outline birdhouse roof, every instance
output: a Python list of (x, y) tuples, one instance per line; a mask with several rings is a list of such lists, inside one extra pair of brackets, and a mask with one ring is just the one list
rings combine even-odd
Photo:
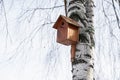
[(60, 21), (62, 20), (60, 19), (64, 19), (67, 23), (75, 26), (78, 27), (80, 26), (76, 21), (70, 18), (66, 17), (62, 15), (61, 14), (55, 23), (53, 27), (53, 28), (57, 29), (57, 25), (58, 26)]

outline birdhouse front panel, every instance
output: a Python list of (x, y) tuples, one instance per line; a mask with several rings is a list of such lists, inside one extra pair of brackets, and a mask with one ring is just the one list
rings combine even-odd
[(57, 31), (57, 42), (62, 43), (62, 45), (67, 38), (67, 31), (68, 33), (67, 28), (67, 23), (63, 22), (65, 21), (63, 19), (58, 26)]

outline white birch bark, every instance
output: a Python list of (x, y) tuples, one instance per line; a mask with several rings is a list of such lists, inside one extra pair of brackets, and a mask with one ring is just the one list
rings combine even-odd
[(94, 41), (93, 36), (94, 32), (93, 23), (92, 16), (93, 18), (93, 9), (92, 9), (94, 5), (92, 0), (68, 0), (66, 1), (67, 5), (67, 16), (75, 20), (80, 24), (80, 28), (79, 41), (76, 47), (76, 53), (74, 61), (73, 60), (72, 64), (73, 80), (91, 80), (95, 79), (93, 77), (93, 65), (94, 67), (93, 61), (93, 57)]

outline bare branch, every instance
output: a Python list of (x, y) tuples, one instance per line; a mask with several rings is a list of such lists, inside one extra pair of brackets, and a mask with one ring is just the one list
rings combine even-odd
[[(45, 28), (42, 26), (49, 25), (54, 23), (56, 22), (47, 22), (49, 23), (44, 23), (40, 26), (35, 27), (28, 36), (23, 39), (19, 44), (13, 51), (16, 51), (12, 54), (14, 55), (12, 55), (6, 60), (4, 61), (9, 62), (11, 61), (17, 57), (18, 54), (19, 56), (18, 52), (19, 54), (18, 50), (22, 47), (24, 47), (24, 44), (26, 44), (33, 40), (36, 35), (40, 30), (40, 29)], [(55, 48), (57, 48), (56, 46)], [(53, 51), (54, 51), (54, 50), (53, 49)]]
[(0, 0), (0, 3), (2, 3), (2, 0)]
[(119, 30), (120, 28), (120, 23), (118, 15), (116, 10), (114, 1), (112, 0), (112, 3), (114, 4), (112, 4), (115, 14), (118, 26)]
[(56, 8), (63, 7), (65, 5), (58, 5), (60, 6), (56, 6), (48, 8), (34, 8), (37, 10), (43, 10)]
[(120, 0), (115, 0), (118, 4), (120, 8)]
[(110, 35), (112, 36), (117, 40), (119, 40), (115, 35), (113, 32), (113, 31), (110, 24), (111, 24), (110, 20), (108, 16), (105, 11), (104, 5), (103, 4), (103, 0), (102, 0), (102, 4), (103, 10), (104, 15), (108, 21), (109, 25)]
[[(9, 32), (8, 25), (8, 23), (6, 11), (5, 7), (4, 0), (1, 0), (1, 2), (3, 9), (5, 21), (6, 34), (6, 38), (10, 37), (9, 38), (12, 43), (12, 41), (11, 36)], [(7, 46), (7, 38), (6, 40), (6, 48)]]
[(57, 9), (61, 7), (64, 7), (64, 5), (58, 5), (60, 6), (55, 6), (47, 8), (33, 8), (26, 10), (24, 10), (26, 11), (22, 13), (18, 19), (22, 18), (23, 16), (31, 12), (30, 18), (29, 22), (30, 22), (35, 12), (39, 10), (46, 10)]

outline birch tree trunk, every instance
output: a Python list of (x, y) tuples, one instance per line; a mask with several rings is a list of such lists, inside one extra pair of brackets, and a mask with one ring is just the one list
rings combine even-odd
[(74, 62), (73, 60), (72, 64), (73, 80), (91, 80), (95, 79), (93, 77), (93, 68), (94, 64), (93, 61), (93, 57), (94, 41), (93, 36), (94, 32), (93, 23), (92, 17), (94, 16), (93, 13), (93, 9), (92, 9), (94, 5), (92, 0), (66, 0), (66, 6), (67, 12), (67, 16), (75, 20), (80, 24), (80, 28), (79, 41), (77, 44), (76, 49)]

